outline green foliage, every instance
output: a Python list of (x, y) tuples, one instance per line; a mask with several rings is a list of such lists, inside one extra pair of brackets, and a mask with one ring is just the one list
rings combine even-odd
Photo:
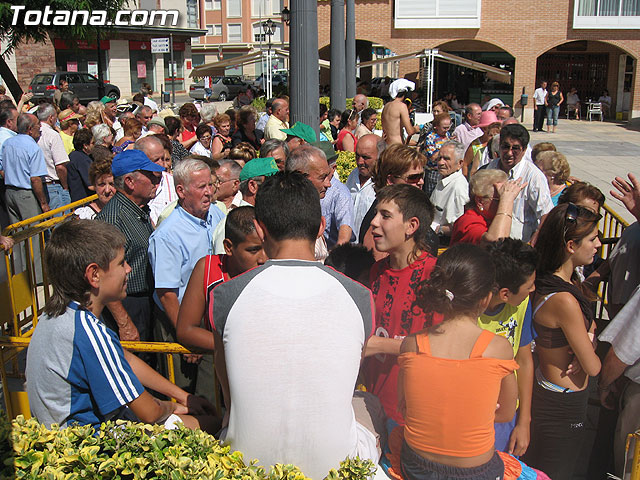
[[(242, 453), (221, 445), (218, 440), (202, 431), (194, 431), (181, 427), (176, 430), (166, 430), (163, 426), (140, 424), (121, 421), (104, 423), (97, 435), (92, 426), (77, 426), (61, 429), (54, 425), (50, 431), (34, 419), (26, 420), (21, 415), (11, 423), (3, 413), (0, 418), (0, 479), (36, 479), (59, 480), (102, 479), (135, 479), (186, 480), (190, 479), (309, 480), (296, 466), (278, 464), (273, 466), (269, 474), (254, 461), (245, 464)], [(376, 467), (370, 460), (346, 459), (338, 469), (330, 471), (327, 480), (364, 480), (372, 477)]]
[(40, 42), (46, 41), (52, 35), (68, 40), (85, 40), (95, 43), (98, 30), (106, 30), (110, 27), (99, 27), (88, 25), (55, 26), (51, 25), (24, 26), (24, 10), (20, 11), (17, 24), (13, 27), (12, 22), (14, 15), (14, 10), (10, 10), (12, 5), (25, 5), (27, 10), (38, 10), (44, 12), (46, 5), (52, 10), (50, 21), (54, 18), (53, 13), (58, 10), (87, 10), (91, 12), (97, 10), (107, 11), (107, 20), (115, 19), (116, 12), (121, 9), (126, 2), (125, 0), (29, 0), (29, 2), (11, 0), (7, 2), (0, 2), (0, 35), (6, 42), (5, 51), (11, 51), (21, 43), (29, 41)]
[(255, 97), (251, 104), (259, 112), (264, 112), (266, 107), (266, 100), (267, 100), (265, 96), (260, 96), (262, 97)]
[(336, 162), (336, 169), (338, 173), (340, 179), (342, 183), (345, 183), (349, 175), (353, 170), (356, 166), (355, 152), (341, 151), (338, 154), (338, 158)]

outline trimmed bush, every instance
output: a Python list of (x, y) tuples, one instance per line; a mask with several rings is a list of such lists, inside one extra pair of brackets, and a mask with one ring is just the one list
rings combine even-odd
[(342, 183), (345, 183), (348, 177), (351, 172), (356, 167), (355, 152), (340, 151), (338, 154), (338, 158), (336, 162), (336, 169), (338, 173), (340, 179)]
[[(179, 480), (197, 479), (308, 480), (296, 466), (278, 464), (273, 466), (269, 474), (254, 461), (245, 464), (242, 453), (232, 451), (206, 432), (189, 430), (181, 426), (176, 430), (167, 430), (161, 426), (120, 421), (104, 423), (98, 433), (90, 426), (75, 426), (61, 429), (54, 425), (50, 431), (34, 419), (26, 420), (20, 415), (11, 423), (3, 412), (0, 419), (0, 479), (49, 479), (53, 480), (108, 479), (146, 479)], [(337, 469), (332, 469), (327, 476), (327, 480), (364, 480), (373, 476), (376, 467), (370, 460), (362, 461), (356, 458), (344, 460)]]
[[(382, 129), (381, 118), (381, 111), (384, 106), (384, 102), (381, 98), (377, 97), (367, 97), (369, 102), (369, 107), (374, 109), (380, 112), (374, 129), (380, 130)], [(330, 97), (320, 97), (319, 102), (326, 105), (329, 110), (331, 108), (330, 103)], [(353, 98), (346, 98), (346, 109), (351, 109), (353, 104)]]

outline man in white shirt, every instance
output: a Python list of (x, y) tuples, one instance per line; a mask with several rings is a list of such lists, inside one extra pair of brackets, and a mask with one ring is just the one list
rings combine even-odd
[(435, 208), (434, 218), (431, 226), (437, 234), (450, 237), (452, 224), (464, 213), (464, 207), (469, 201), (469, 188), (468, 183), (461, 170), (465, 152), (461, 143), (453, 141), (448, 141), (440, 149), (437, 164), (438, 173), (442, 176), (431, 195), (430, 199)]
[(526, 128), (519, 124), (511, 124), (503, 127), (500, 133), (500, 157), (489, 163), (486, 168), (503, 170), (508, 176), (510, 180), (521, 179), (526, 185), (514, 202), (511, 233), (510, 237), (528, 242), (541, 223), (542, 219), (553, 207), (547, 180), (543, 173), (530, 161), (525, 161), (524, 157), (530, 138), (529, 133)]
[(542, 81), (539, 88), (536, 89), (534, 93), (534, 118), (533, 131), (543, 131), (544, 118), (546, 117), (546, 113), (545, 100), (547, 93), (546, 86), (547, 88), (547, 81)]
[(156, 102), (150, 97), (153, 93), (153, 89), (149, 83), (143, 83), (141, 90), (141, 92), (144, 96), (144, 105), (150, 107), (152, 111), (152, 114), (158, 112), (158, 106)]
[(346, 181), (346, 185), (351, 194), (354, 206), (353, 213), (353, 232), (357, 241), (361, 224), (366, 214), (376, 198), (372, 176), (373, 167), (377, 162), (379, 157), (386, 147), (386, 142), (380, 137), (374, 134), (370, 134), (361, 137), (356, 145), (356, 162), (357, 166), (350, 174)]
[(483, 133), (482, 129), (478, 127), (482, 113), (482, 110), (480, 105), (476, 103), (470, 103), (465, 108), (465, 122), (458, 126), (454, 131), (454, 136), (464, 147), (465, 151), (474, 139), (480, 137)]
[(139, 108), (134, 117), (142, 123), (142, 132), (141, 136), (146, 136), (148, 133), (148, 129), (147, 125), (153, 116), (153, 111), (151, 107), (145, 105)]
[(298, 172), (279, 172), (265, 180), (257, 193), (255, 211), (256, 232), (262, 241), (269, 260), (264, 264), (217, 286), (213, 291), (213, 332), (217, 351), (216, 364), (226, 400), (230, 398), (228, 428), (225, 440), (235, 450), (242, 451), (247, 458), (257, 458), (262, 465), (295, 464), (310, 478), (321, 479), (347, 457), (358, 457), (378, 462), (380, 454), (376, 431), (366, 425), (376, 424), (368, 408), (359, 408), (376, 400), (371, 394), (353, 395), (363, 349), (373, 330), (372, 296), (369, 290), (334, 270), (315, 261), (314, 242), (324, 229), (318, 192), (312, 183)]
[(53, 209), (68, 205), (71, 201), (67, 181), (67, 166), (69, 159), (62, 139), (57, 131), (53, 128), (57, 122), (57, 113), (53, 104), (43, 104), (38, 107), (37, 116), (41, 123), (41, 135), (38, 141), (38, 145), (43, 152), (47, 169), (47, 174), (44, 179), (49, 200), (48, 205)]
[(272, 138), (276, 138), (280, 140), (286, 141), (287, 137), (286, 133), (282, 132), (282, 129), (288, 129), (289, 127), (288, 121), (289, 115), (289, 106), (287, 101), (283, 99), (274, 99), (272, 106), (272, 112), (265, 126), (264, 133), (264, 139), (268, 140)]

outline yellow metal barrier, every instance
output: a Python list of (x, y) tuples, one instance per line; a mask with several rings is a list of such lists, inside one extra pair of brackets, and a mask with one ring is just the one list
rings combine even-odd
[[(612, 251), (623, 232), (625, 228), (630, 224), (625, 220), (609, 206), (605, 204), (602, 209), (602, 218), (600, 221), (599, 229), (601, 233), (601, 237), (602, 245), (600, 254), (603, 259), (607, 259), (610, 255)], [(596, 309), (596, 320), (603, 320), (604, 313), (607, 303), (607, 296), (608, 280), (601, 282), (598, 288), (598, 293), (599, 299)]]
[[(0, 334), (18, 336), (29, 335), (35, 326), (47, 300), (50, 296), (50, 286), (45, 269), (43, 254), (47, 232), (72, 214), (74, 210), (97, 199), (97, 194), (84, 199), (11, 225), (4, 229), (2, 234), (12, 238), (16, 244), (10, 250), (3, 252), (6, 275), (0, 282)], [(24, 267), (18, 271), (16, 267)]]
[[(30, 413), (28, 398), (26, 392), (9, 389), (9, 377), (24, 378), (24, 372), (7, 372), (4, 367), (6, 361), (5, 352), (12, 351), (14, 358), (21, 351), (28, 347), (30, 342), (30, 337), (22, 336), (0, 336), (0, 374), (7, 413), (10, 419), (22, 414), (29, 419)], [(132, 352), (143, 352), (164, 354), (167, 362), (167, 369), (169, 380), (175, 384), (175, 374), (172, 354), (184, 354), (195, 353), (176, 343), (162, 342), (143, 342), (123, 341), (121, 346)], [(214, 386), (216, 409), (221, 412), (222, 402), (218, 394), (219, 388), (217, 377), (214, 376)], [(211, 353), (204, 353), (208, 355), (214, 355)]]
[(625, 465), (625, 472), (630, 470), (631, 474), (630, 479), (633, 480), (640, 480), (640, 431), (636, 431), (635, 433), (628, 435), (626, 445), (625, 451), (625, 455), (628, 453), (630, 446), (632, 440), (635, 440), (634, 445), (634, 451), (631, 466)]

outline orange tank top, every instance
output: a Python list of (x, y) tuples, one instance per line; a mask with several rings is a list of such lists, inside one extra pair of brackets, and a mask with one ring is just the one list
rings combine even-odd
[(432, 357), (427, 333), (416, 336), (418, 351), (403, 354), (399, 357), (406, 407), (404, 436), (408, 445), (418, 450), (456, 457), (472, 457), (489, 451), (494, 446), (494, 417), (502, 379), (519, 367), (515, 361), (481, 357), (495, 334), (483, 330), (476, 342), (468, 359), (461, 360)]

